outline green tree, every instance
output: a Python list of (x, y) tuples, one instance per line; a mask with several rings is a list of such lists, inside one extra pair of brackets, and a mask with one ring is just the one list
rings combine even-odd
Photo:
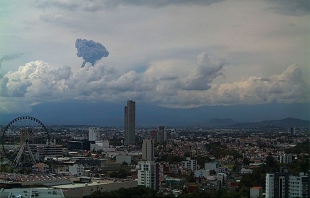
[(266, 158), (266, 165), (268, 168), (269, 169), (268, 172), (275, 172), (279, 171), (279, 167), (280, 169), (278, 162), (270, 155), (269, 154)]
[(111, 172), (109, 176), (112, 178), (117, 178), (118, 174), (119, 173), (114, 171), (112, 172)]
[(128, 172), (124, 169), (120, 169), (117, 175), (117, 178), (122, 178), (123, 179), (127, 178), (128, 174)]
[(204, 168), (205, 164), (205, 163), (210, 162), (211, 162), (211, 159), (207, 156), (198, 156), (197, 159), (197, 163), (200, 167)]
[(248, 158), (244, 158), (243, 161), (244, 166), (245, 165), (249, 165), (250, 163), (249, 159)]

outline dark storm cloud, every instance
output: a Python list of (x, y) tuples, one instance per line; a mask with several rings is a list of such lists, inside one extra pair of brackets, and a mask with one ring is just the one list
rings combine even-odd
[(277, 12), (281, 14), (297, 16), (301, 15), (310, 14), (310, 1), (308, 0), (267, 0), (270, 2), (274, 4), (274, 6), (270, 8), (276, 10)]
[(109, 0), (105, 3), (110, 6), (115, 6), (123, 4), (126, 5), (148, 6), (153, 7), (163, 7), (168, 5), (179, 4), (179, 5), (182, 4), (186, 5), (191, 4), (195, 4), (208, 5), (219, 2), (223, 1), (225, 0), (163, 0), (159, 1), (149, 0)]
[(77, 39), (75, 43), (75, 47), (77, 48), (77, 55), (78, 57), (82, 57), (84, 61), (81, 67), (84, 67), (87, 61), (93, 65), (99, 60), (103, 57), (107, 57), (109, 54), (109, 53), (106, 49), (101, 43), (95, 42), (91, 40), (81, 39)]
[(21, 56), (23, 54), (15, 54), (11, 55), (6, 55), (0, 58), (0, 69), (2, 66), (3, 61), (13, 60)]

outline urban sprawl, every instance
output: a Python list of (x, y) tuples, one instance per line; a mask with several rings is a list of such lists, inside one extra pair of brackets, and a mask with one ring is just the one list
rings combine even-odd
[(309, 173), (309, 128), (298, 128), (294, 126), (287, 128), (272, 127), (252, 128), (204, 127), (177, 127), (161, 126), (145, 127), (135, 126), (135, 101), (127, 101), (124, 111), (124, 126), (116, 127), (81, 126), (45, 126), (35, 118), (29, 117), (21, 117), (15, 120), (16, 123), (22, 120), (28, 120), (39, 123), (39, 127), (15, 125), (13, 121), (7, 126), (2, 126), (1, 133), (0, 198), (19, 198), (50, 197), (54, 198), (115, 197), (229, 197), (273, 198), (309, 197), (310, 186)]

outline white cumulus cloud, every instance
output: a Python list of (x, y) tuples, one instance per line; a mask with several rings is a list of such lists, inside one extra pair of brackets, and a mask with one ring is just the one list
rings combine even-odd
[(166, 66), (160, 71), (160, 62), (155, 64), (151, 64), (146, 71), (138, 73), (132, 70), (124, 73), (122, 73), (115, 68), (99, 64), (92, 66), (88, 63), (84, 67), (77, 70), (72, 70), (70, 66), (54, 67), (43, 61), (34, 61), (21, 66), (15, 71), (11, 71), (7, 73), (0, 78), (0, 112), (4, 113), (21, 112), (30, 112), (33, 105), (45, 102), (68, 100), (97, 101), (115, 101), (127, 99), (150, 101), (162, 106), (181, 108), (185, 108), (196, 107), (206, 105), (217, 105), (222, 104), (226, 105), (241, 104), (289, 103), (309, 102), (309, 91), (308, 86), (302, 79), (302, 70), (295, 64), (291, 65), (284, 71), (281, 74), (264, 77), (250, 76), (246, 80), (229, 83), (223, 83), (217, 84), (214, 80), (222, 74), (229, 75), (229, 73), (225, 73), (223, 69), (228, 65), (225, 60), (212, 61), (205, 52), (197, 57), (197, 63), (188, 63), (186, 70), (176, 69), (180, 62), (176, 61), (161, 62)]

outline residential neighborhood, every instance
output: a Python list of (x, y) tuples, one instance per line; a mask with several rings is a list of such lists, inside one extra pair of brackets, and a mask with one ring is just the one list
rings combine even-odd
[(215, 197), (224, 197), (230, 194), (242, 197), (277, 197), (269, 195), (278, 191), (270, 184), (272, 175), (277, 174), (287, 175), (303, 182), (282, 192), (292, 195), (292, 191), (298, 197), (308, 197), (309, 191), (309, 129), (249, 129), (227, 128), (168, 128), (164, 126), (145, 128), (135, 128), (135, 144), (123, 145), (123, 136), (124, 132), (122, 128), (113, 128), (78, 126), (54, 126), (48, 128), (51, 141), (48, 154), (42, 162), (34, 164), (27, 168), (14, 168), (6, 165), (6, 158), (2, 157), (2, 162), (0, 174), (2, 193), (7, 192), (9, 188), (23, 188), (43, 187), (49, 190), (56, 189), (64, 197), (82, 197), (89, 196), (96, 191), (109, 191), (140, 186), (144, 186), (153, 189), (159, 194), (166, 196), (172, 195), (176, 197), (200, 191)]

